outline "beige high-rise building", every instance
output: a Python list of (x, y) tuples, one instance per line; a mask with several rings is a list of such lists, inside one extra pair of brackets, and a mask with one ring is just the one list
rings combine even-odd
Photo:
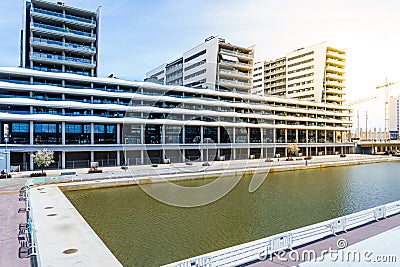
[(280, 96), (290, 98), (309, 100), (321, 103), (326, 103), (342, 105), (345, 100), (344, 84), (345, 64), (345, 51), (334, 48), (324, 42), (305, 48), (301, 48), (275, 60), (258, 62), (254, 64), (253, 77), (253, 94), (268, 96)]
[(221, 91), (229, 91), (241, 93), (250, 93), (252, 89), (254, 46), (248, 47), (244, 47), (232, 44), (217, 36), (211, 36), (201, 44), (183, 53), (183, 56), (171, 62), (162, 65), (146, 73), (146, 81), (169, 85), (181, 85), (196, 88), (206, 88)]

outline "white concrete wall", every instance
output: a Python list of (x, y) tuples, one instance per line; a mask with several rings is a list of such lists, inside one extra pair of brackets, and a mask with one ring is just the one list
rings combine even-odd
[[(195, 47), (191, 49), (183, 54), (183, 67), (184, 71), (183, 78), (183, 86), (203, 79), (207, 79), (204, 85), (205, 86), (210, 89), (214, 89), (216, 82), (217, 61), (218, 49), (218, 37), (216, 37)], [(200, 52), (206, 48), (206, 53), (187, 62), (184, 60), (193, 55)], [(198, 66), (187, 71), (185, 71), (185, 68), (203, 60), (206, 59), (206, 63)], [(190, 78), (184, 78), (189, 75), (197, 72), (202, 70), (206, 68), (206, 73)]]

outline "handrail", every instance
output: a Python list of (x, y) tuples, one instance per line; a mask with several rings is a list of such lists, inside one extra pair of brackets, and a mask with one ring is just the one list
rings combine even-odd
[(89, 33), (75, 30), (53, 26), (43, 24), (39, 23), (32, 23), (33, 27), (45, 29), (66, 33), (70, 33), (83, 36), (94, 38), (96, 38), (96, 34)]
[[(33, 185), (32, 184), (28, 179), (25, 184), (25, 193), (26, 207), (28, 227), (27, 226), (28, 232), (28, 249), (29, 255), (28, 255), (31, 259), (31, 261), (32, 266), (40, 266), (39, 253), (38, 254), (37, 243), (37, 239), (33, 220), (31, 215), (32, 211), (30, 200), (30, 185)], [(33, 260), (34, 263), (32, 263)]]
[(67, 48), (78, 49), (91, 52), (95, 52), (96, 50), (95, 48), (88, 46), (81, 45), (63, 42), (51, 40), (49, 40), (41, 38), (40, 38), (35, 37), (31, 38), (32, 43), (42, 43), (46, 44), (55, 45)]
[(95, 65), (96, 63), (97, 62), (87, 59), (83, 59), (71, 57), (61, 56), (57, 55), (47, 54), (35, 52), (31, 52), (30, 56), (33, 57), (51, 59), (63, 61), (74, 62), (86, 64)]
[(248, 263), (253, 261), (260, 260), (260, 255), (264, 256), (271, 255), (275, 252), (301, 246), (318, 240), (325, 237), (335, 235), (339, 232), (343, 232), (366, 224), (371, 222), (380, 220), (392, 215), (400, 213), (400, 201), (390, 203), (330, 220), (275, 235), (232, 247), (216, 251), (165, 265), (163, 267), (172, 267), (197, 266), (208, 266), (212, 267), (219, 266), (235, 266)]
[(78, 21), (94, 25), (97, 23), (95, 22), (97, 21), (84, 18), (71, 15), (64, 14), (56, 12), (45, 10), (37, 8), (32, 8), (33, 13), (34, 12), (43, 14), (57, 17), (62, 18)]

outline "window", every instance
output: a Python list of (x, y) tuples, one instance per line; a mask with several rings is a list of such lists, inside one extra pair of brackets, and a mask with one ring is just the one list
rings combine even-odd
[(190, 61), (202, 55), (206, 54), (206, 49), (203, 50), (189, 57), (184, 60), (185, 63)]
[(15, 133), (28, 133), (29, 131), (29, 124), (27, 123), (12, 123), (12, 132)]
[(206, 69), (203, 69), (199, 71), (189, 75), (185, 76), (185, 80), (193, 78), (202, 74), (206, 73)]
[(206, 63), (206, 59), (204, 59), (200, 61), (189, 66), (184, 69), (186, 71), (190, 70), (201, 65)]

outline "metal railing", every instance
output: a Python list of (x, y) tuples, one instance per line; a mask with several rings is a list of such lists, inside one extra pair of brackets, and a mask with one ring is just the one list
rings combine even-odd
[(49, 59), (61, 61), (73, 62), (85, 64), (94, 65), (97, 63), (88, 59), (83, 59), (71, 57), (60, 56), (58, 55), (46, 54), (35, 52), (31, 52), (30, 55), (31, 57)]
[(37, 245), (37, 240), (36, 236), (34, 223), (32, 219), (33, 216), (31, 215), (32, 211), (30, 200), (30, 185), (32, 185), (28, 180), (25, 184), (25, 190), (24, 192), (26, 204), (27, 229), (28, 245), (27, 243), (28, 251), (28, 256), (30, 259), (31, 266), (35, 266), (33, 267), (39, 266), (40, 261), (39, 258), (38, 250)]
[(32, 43), (41, 44), (45, 44), (54, 45), (62, 47), (67, 48), (77, 49), (81, 51), (95, 52), (96, 50), (97, 49), (87, 46), (81, 45), (63, 42), (59, 41), (49, 40), (41, 38), (34, 37), (30, 39)]
[(400, 201), (396, 201), (391, 203), (362, 211), (316, 224), (297, 229), (236, 246), (198, 256), (173, 263), (164, 266), (172, 267), (201, 266), (236, 266), (259, 260), (264, 257), (283, 250), (295, 248), (326, 237), (335, 235), (340, 232), (346, 232), (346, 231), (366, 224), (375, 221), (400, 213)]
[(60, 18), (63, 18), (76, 21), (82, 22), (94, 25), (97, 23), (95, 22), (97, 21), (84, 18), (71, 15), (64, 14), (41, 9), (36, 8), (32, 8), (32, 11), (38, 13), (52, 16)]
[(73, 34), (88, 37), (92, 38), (96, 38), (96, 34), (89, 33), (80, 31), (74, 30), (68, 28), (64, 28), (53, 26), (43, 24), (39, 23), (34, 23), (31, 25), (35, 28), (38, 28), (50, 30), (64, 33)]

